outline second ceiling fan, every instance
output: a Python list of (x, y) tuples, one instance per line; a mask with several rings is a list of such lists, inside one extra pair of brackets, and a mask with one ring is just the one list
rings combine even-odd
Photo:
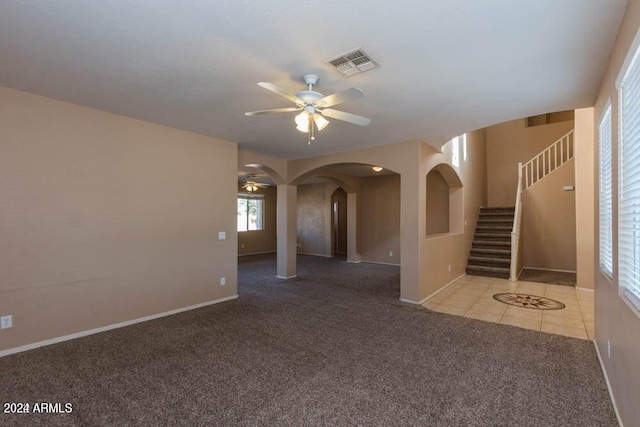
[(371, 121), (369, 118), (329, 108), (340, 103), (364, 97), (364, 92), (356, 88), (352, 88), (326, 96), (313, 90), (313, 85), (317, 84), (319, 76), (311, 74), (307, 74), (302, 78), (309, 88), (294, 95), (271, 83), (261, 81), (258, 85), (295, 103), (297, 107), (290, 107), (246, 112), (245, 115), (250, 116), (301, 111), (295, 118), (296, 129), (308, 134), (308, 143), (315, 139), (315, 130), (322, 131), (329, 123), (328, 118), (339, 120), (366, 127)]

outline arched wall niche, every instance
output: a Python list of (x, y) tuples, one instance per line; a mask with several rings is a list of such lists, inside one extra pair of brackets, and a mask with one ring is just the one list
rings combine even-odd
[(426, 236), (431, 237), (446, 234), (454, 234), (463, 233), (464, 227), (463, 184), (456, 171), (449, 165), (445, 163), (441, 163), (432, 168), (426, 175)]

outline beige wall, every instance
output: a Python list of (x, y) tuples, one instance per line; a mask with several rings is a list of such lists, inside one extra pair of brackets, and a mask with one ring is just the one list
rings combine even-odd
[(598, 187), (595, 178), (595, 155), (596, 147), (594, 133), (594, 107), (575, 110), (575, 141), (576, 146), (575, 155), (576, 183), (576, 249), (577, 286), (581, 288), (594, 289), (595, 277), (595, 246), (597, 241), (593, 232), (595, 225), (595, 203)]
[(530, 127), (525, 127), (525, 119), (520, 119), (492, 126), (486, 129), (487, 147), (487, 204), (491, 207), (514, 206), (518, 179), (517, 162), (526, 162), (571, 130), (574, 126), (574, 121), (569, 121)]
[(427, 181), (426, 186), (427, 190), (426, 199), (426, 234), (431, 235), (449, 232), (449, 186), (441, 174), (438, 170), (432, 170), (427, 175)]
[(401, 259), (400, 240), (400, 175), (395, 174), (363, 178), (361, 183), (362, 199), (361, 219), (362, 223), (362, 261), (399, 264)]
[[(613, 219), (613, 263), (614, 267), (613, 280), (608, 279), (598, 268), (599, 246), (595, 244), (594, 264), (595, 284), (595, 322), (596, 344), (600, 353), (622, 423), (627, 426), (637, 425), (640, 418), (640, 349), (640, 316), (627, 304), (619, 293), (617, 265), (618, 260), (617, 241), (617, 195), (618, 124), (618, 98), (615, 84), (640, 26), (640, 0), (630, 0), (610, 58), (610, 61), (597, 98), (594, 111), (594, 128), (597, 129), (606, 105), (610, 100), (612, 106), (613, 144), (613, 188), (614, 194)], [(592, 209), (595, 214), (595, 219), (592, 230), (595, 237), (594, 242), (598, 242), (598, 194), (596, 190), (593, 206), (580, 206), (580, 209)], [(597, 153), (591, 165), (592, 169), (597, 170), (598, 158)], [(608, 356), (608, 344), (610, 345), (612, 355)], [(599, 179), (596, 173), (595, 182)], [(580, 175), (577, 180), (581, 182)]]
[[(444, 144), (442, 154), (423, 144), (421, 149), (420, 181), (422, 185), (420, 193), (420, 201), (421, 233), (420, 250), (421, 270), (427, 273), (420, 276), (420, 290), (421, 300), (456, 278), (464, 274), (478, 217), (479, 208), (487, 204), (487, 150), (485, 129), (467, 133), (466, 150), (460, 146), (460, 166), (455, 168), (452, 163), (451, 143)], [(426, 236), (426, 176), (433, 168), (442, 163), (452, 166), (462, 184), (462, 214), (450, 210), (450, 229), (456, 231), (436, 236)]]
[[(264, 196), (264, 207), (263, 230), (259, 230), (242, 232), (237, 232), (238, 244), (238, 255), (245, 255), (262, 253), (275, 252), (277, 247), (277, 239), (276, 216), (277, 208), (277, 188), (274, 186), (259, 190)], [(242, 192), (242, 188), (239, 186), (237, 191)]]
[(524, 192), (522, 196), (523, 207), (522, 216), (522, 233), (523, 263), (525, 268), (534, 268), (571, 271), (576, 271), (576, 208), (575, 191), (564, 191), (563, 186), (573, 186), (575, 176), (574, 160), (571, 160)]
[[(231, 296), (237, 295), (236, 219), (237, 149), (235, 144), (0, 87), (0, 199), (3, 205), (0, 220), (0, 313), (13, 315), (13, 328), (1, 331), (0, 350), (7, 349)], [(226, 240), (218, 240), (219, 231), (226, 232)], [(226, 277), (226, 286), (219, 286), (220, 277)]]

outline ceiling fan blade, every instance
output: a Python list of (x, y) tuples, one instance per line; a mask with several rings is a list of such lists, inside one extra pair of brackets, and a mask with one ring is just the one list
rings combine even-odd
[(361, 116), (350, 113), (345, 112), (327, 108), (320, 111), (323, 116), (347, 122), (361, 126), (366, 126), (371, 123), (371, 119)]
[(267, 82), (259, 82), (258, 85), (285, 98), (301, 106), (304, 105), (304, 101), (296, 96), (277, 86), (271, 83)]
[(247, 116), (252, 116), (266, 114), (281, 113), (297, 111), (301, 111), (302, 107), (298, 108), (294, 107), (289, 107), (285, 108), (271, 109), (266, 110), (262, 110), (250, 112), (243, 113)]
[(318, 100), (315, 105), (319, 107), (328, 107), (352, 100), (364, 97), (365, 95), (363, 91), (359, 89), (355, 88), (351, 88), (346, 90), (335, 93), (331, 95), (326, 96)]

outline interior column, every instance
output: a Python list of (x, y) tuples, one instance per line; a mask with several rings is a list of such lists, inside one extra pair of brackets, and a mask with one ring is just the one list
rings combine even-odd
[(297, 229), (297, 186), (283, 184), (277, 186), (277, 277), (287, 279), (296, 277)]
[(358, 240), (359, 235), (358, 230), (359, 225), (358, 220), (358, 208), (359, 210), (357, 193), (348, 193), (347, 196), (347, 262), (352, 262), (357, 263), (361, 261), (361, 254), (359, 248)]

